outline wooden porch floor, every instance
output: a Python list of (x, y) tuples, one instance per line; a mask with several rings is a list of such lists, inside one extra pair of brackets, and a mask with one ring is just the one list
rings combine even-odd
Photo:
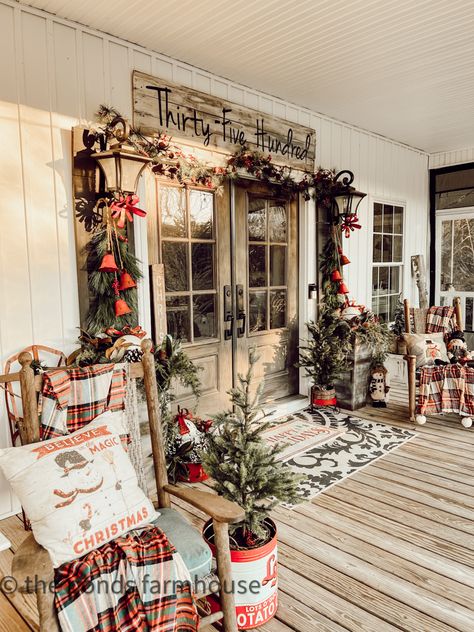
[[(294, 510), (278, 509), (275, 516), (279, 531), (279, 559), (280, 605), (276, 618), (260, 630), (264, 632), (340, 632), (344, 630), (371, 632), (398, 630), (416, 632), (473, 631), (474, 627), (474, 491), (473, 484), (474, 430), (463, 430), (458, 419), (430, 418), (425, 426), (415, 428), (419, 435), (392, 453)], [(16, 632), (39, 629), (33, 597), (14, 594), (0, 597), (0, 632)], [(391, 403), (387, 410), (368, 408), (357, 411), (357, 416), (407, 428), (414, 428), (407, 420), (406, 406)], [(12, 542), (13, 549), (0, 553), (0, 574), (9, 574), (12, 555), (24, 536), (19, 519), (15, 517), (0, 522), (0, 529)], [(201, 525), (203, 516), (188, 506), (182, 505), (195, 525)]]

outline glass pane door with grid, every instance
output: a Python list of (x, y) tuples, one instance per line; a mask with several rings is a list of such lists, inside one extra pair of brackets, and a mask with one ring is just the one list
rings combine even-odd
[(438, 305), (450, 305), (455, 297), (461, 297), (461, 310), (464, 321), (464, 331), (474, 332), (474, 208), (470, 207), (453, 211), (436, 212), (436, 251), (437, 255), (436, 268), (436, 300)]
[(237, 318), (236, 362), (237, 372), (245, 372), (248, 365), (248, 354), (251, 347), (256, 347), (260, 358), (256, 372), (256, 384), (264, 378), (264, 400), (268, 401), (296, 393), (298, 389), (298, 373), (294, 365), (297, 359), (297, 286), (298, 268), (297, 245), (297, 202), (278, 198), (266, 187), (259, 183), (241, 181), (236, 187), (235, 198), (235, 275), (237, 287)]
[[(168, 333), (182, 341), (186, 352), (201, 369), (202, 395), (199, 404), (199, 412), (213, 412), (228, 405), (227, 391), (232, 385), (232, 345), (225, 332), (227, 327), (224, 321), (224, 288), (230, 288), (230, 242), (229, 197), (228, 186), (221, 196), (203, 188), (175, 186), (157, 179), (157, 197), (159, 246), (161, 261), (164, 265), (167, 326)], [(185, 406), (194, 406), (189, 393), (177, 383), (175, 389), (176, 401)]]

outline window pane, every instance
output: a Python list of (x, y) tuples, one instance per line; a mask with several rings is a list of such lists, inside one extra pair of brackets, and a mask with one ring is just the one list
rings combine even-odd
[[(472, 296), (470, 297), (466, 297), (465, 310), (465, 331), (472, 331), (473, 320), (474, 310), (474, 300)], [(468, 347), (471, 348), (473, 347)]]
[(249, 201), (248, 224), (248, 237), (249, 241), (266, 241), (266, 220), (265, 201), (264, 199), (250, 198)]
[(452, 280), (451, 255), (452, 255), (452, 234), (453, 224), (452, 220), (447, 220), (442, 222), (441, 237), (441, 291), (446, 291)]
[(383, 214), (383, 233), (393, 233), (393, 205), (384, 205)]
[(395, 205), (394, 209), (393, 228), (393, 232), (396, 234), (402, 234), (403, 232), (403, 208)]
[(386, 294), (388, 289), (389, 275), (389, 268), (387, 267), (383, 267), (379, 268), (379, 294)]
[(184, 291), (189, 289), (188, 270), (188, 258), (187, 260), (188, 247), (188, 243), (170, 242), (162, 242), (162, 257), (164, 266), (165, 278), (165, 287), (166, 291)]
[(176, 187), (168, 187), (159, 185), (159, 202), (161, 214), (161, 228), (163, 237), (187, 237), (186, 205), (186, 199), (184, 189)]
[(186, 341), (190, 341), (190, 321), (189, 298), (184, 296), (182, 297), (166, 297), (166, 304), (167, 326), (167, 332), (174, 338)]
[(402, 256), (403, 240), (402, 236), (394, 236), (393, 239), (393, 259), (391, 259), (395, 262), (401, 262), (402, 260)]
[(203, 338), (214, 338), (217, 334), (217, 327), (216, 297), (213, 293), (209, 295), (198, 295), (193, 297), (193, 331), (194, 339)]
[(279, 286), (286, 285), (286, 267), (285, 263), (286, 257), (286, 246), (270, 246), (270, 286)]
[(213, 235), (213, 194), (208, 192), (191, 189), (189, 193), (191, 232), (192, 238), (212, 239)]
[(372, 300), (372, 311), (376, 314), (378, 314), (379, 308), (379, 301), (377, 296), (374, 296)]
[(379, 284), (378, 277), (379, 270), (378, 266), (373, 268), (372, 281), (373, 292), (374, 296), (377, 293), (378, 289), (378, 282)]
[(454, 220), (453, 224), (454, 236), (452, 282), (457, 291), (468, 292), (474, 291), (474, 218), (472, 219), (462, 219)]
[(388, 318), (389, 318), (389, 322), (393, 322), (395, 319), (395, 313), (397, 308), (398, 302), (398, 295), (392, 295), (390, 298), (390, 308)]
[(259, 287), (266, 286), (266, 246), (250, 245), (249, 248), (249, 287)]
[(191, 243), (192, 261), (192, 286), (193, 290), (197, 290), (214, 289), (214, 269), (213, 260), (214, 244), (204, 243)]
[(390, 291), (399, 294), (401, 290), (400, 289), (400, 269), (401, 268), (393, 266), (395, 267), (391, 267), (390, 280)]
[(256, 292), (249, 292), (249, 332), (255, 332), (264, 330), (268, 327), (266, 325), (267, 313), (267, 295), (266, 291), (260, 291)]
[(287, 236), (287, 218), (285, 206), (281, 205), (269, 206), (269, 217), (268, 219), (269, 223), (270, 241), (275, 242), (286, 242)]
[(373, 239), (373, 261), (376, 262), (381, 262), (382, 260), (382, 237), (383, 236), (374, 234)]
[(393, 256), (392, 247), (393, 237), (390, 235), (383, 235), (383, 259), (382, 257), (383, 262), (389, 262), (393, 261), (392, 256)]
[(374, 203), (374, 232), (382, 232), (382, 204), (378, 203)]
[(270, 329), (275, 329), (283, 327), (286, 325), (286, 291), (282, 290), (270, 291)]

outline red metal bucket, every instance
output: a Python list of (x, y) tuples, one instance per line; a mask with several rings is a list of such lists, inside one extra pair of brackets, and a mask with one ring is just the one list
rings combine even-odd
[[(276, 527), (272, 519), (266, 519), (266, 525), (270, 529), (271, 539), (265, 544), (257, 548), (238, 550), (231, 550), (231, 560), (233, 589), (236, 607), (237, 623), (239, 629), (244, 630), (258, 627), (263, 625), (276, 615), (278, 604), (277, 551), (277, 538)], [(203, 531), (204, 538), (215, 556), (215, 548), (213, 541), (212, 521), (208, 521), (204, 526)]]

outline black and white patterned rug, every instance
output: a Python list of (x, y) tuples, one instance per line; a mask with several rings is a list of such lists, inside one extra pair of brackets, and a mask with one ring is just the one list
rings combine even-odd
[(287, 461), (286, 464), (294, 471), (305, 476), (305, 480), (301, 481), (299, 491), (302, 499), (309, 500), (330, 487), (340, 482), (349, 476), (402, 445), (407, 441), (415, 437), (417, 433), (387, 425), (368, 421), (343, 413), (339, 413), (324, 409), (318, 409), (311, 413), (309, 408), (289, 415), (300, 416), (306, 419), (310, 418), (317, 424), (334, 428), (345, 428), (343, 435), (321, 446), (313, 448)]

